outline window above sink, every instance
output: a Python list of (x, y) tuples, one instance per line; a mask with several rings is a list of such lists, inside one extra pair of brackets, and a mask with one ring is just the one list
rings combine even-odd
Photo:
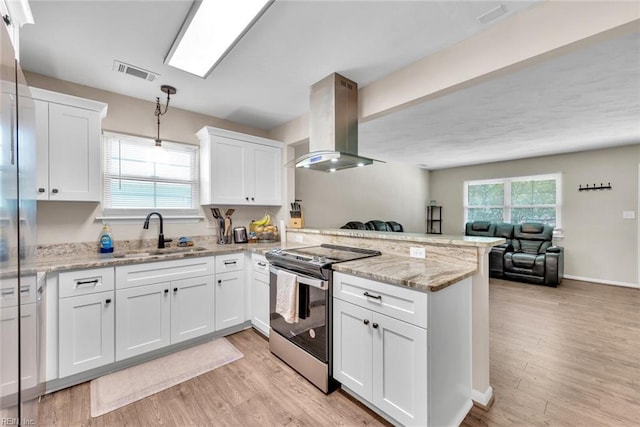
[(203, 219), (200, 209), (198, 159), (199, 147), (195, 145), (163, 141), (162, 147), (156, 147), (153, 139), (108, 132), (103, 134), (103, 177), (102, 216), (98, 219), (109, 220), (137, 220), (144, 217), (150, 210), (160, 210), (168, 220), (178, 218), (197, 220)]

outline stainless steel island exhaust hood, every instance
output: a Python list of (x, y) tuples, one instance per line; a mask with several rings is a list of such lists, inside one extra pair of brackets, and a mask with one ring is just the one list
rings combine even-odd
[(296, 167), (300, 167), (329, 172), (372, 164), (374, 160), (369, 158), (358, 156), (358, 88), (356, 83), (336, 73), (335, 73), (312, 85), (310, 99), (309, 136), (309, 153), (296, 159)]

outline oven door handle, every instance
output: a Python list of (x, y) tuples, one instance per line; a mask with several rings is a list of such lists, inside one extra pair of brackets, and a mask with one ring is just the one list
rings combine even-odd
[(278, 271), (282, 270), (290, 273), (295, 275), (299, 284), (307, 285), (323, 290), (328, 290), (328, 281), (316, 278), (287, 270), (277, 268), (273, 266), (270, 266), (269, 269), (270, 272), (277, 275)]

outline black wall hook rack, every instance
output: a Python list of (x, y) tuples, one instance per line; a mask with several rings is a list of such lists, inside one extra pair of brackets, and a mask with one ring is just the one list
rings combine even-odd
[(588, 183), (585, 188), (581, 186), (583, 185), (580, 185), (578, 190), (580, 191), (595, 190), (608, 190), (612, 189), (611, 183), (607, 183), (607, 185), (603, 185), (603, 183), (600, 183), (600, 186), (596, 186), (594, 183), (592, 187), (590, 187)]

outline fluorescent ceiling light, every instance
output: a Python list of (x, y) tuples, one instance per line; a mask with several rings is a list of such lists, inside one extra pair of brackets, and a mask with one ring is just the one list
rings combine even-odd
[(260, 17), (274, 0), (204, 0), (195, 2), (164, 63), (204, 78)]

